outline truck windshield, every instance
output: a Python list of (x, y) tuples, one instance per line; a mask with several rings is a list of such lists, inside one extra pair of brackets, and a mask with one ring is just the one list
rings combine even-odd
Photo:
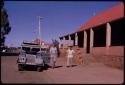
[(32, 48), (32, 50), (30, 51), (37, 52), (41, 50), (38, 48)]
[(22, 47), (22, 51), (23, 50), (27, 52), (31, 51), (30, 50), (30, 48), (26, 47)]

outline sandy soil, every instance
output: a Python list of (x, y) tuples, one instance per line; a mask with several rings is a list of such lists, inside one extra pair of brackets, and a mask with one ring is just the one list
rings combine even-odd
[(1, 82), (4, 83), (21, 83), (40, 84), (52, 83), (65, 84), (73, 84), (71, 83), (80, 84), (119, 84), (123, 83), (123, 79), (124, 75), (123, 70), (121, 70), (113, 68), (107, 67), (104, 65), (100, 63), (93, 63), (86, 65), (77, 65), (73, 67), (67, 68), (65, 64), (66, 64), (66, 61), (63, 60), (66, 60), (62, 58), (58, 58), (56, 65), (57, 65), (57, 68), (53, 69), (52, 68), (48, 68), (48, 70), (45, 70), (41, 72), (33, 71), (34, 70), (22, 71), (18, 71), (18, 67), (16, 61), (17, 56), (1, 56)]

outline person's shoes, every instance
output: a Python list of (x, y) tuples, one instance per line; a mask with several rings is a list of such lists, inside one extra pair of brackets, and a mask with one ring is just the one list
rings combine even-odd
[(65, 66), (68, 67), (70, 66)]

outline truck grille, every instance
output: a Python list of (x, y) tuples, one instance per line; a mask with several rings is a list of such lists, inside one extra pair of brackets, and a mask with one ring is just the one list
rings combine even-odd
[(35, 63), (35, 61), (36, 55), (26, 54), (27, 62), (25, 63)]

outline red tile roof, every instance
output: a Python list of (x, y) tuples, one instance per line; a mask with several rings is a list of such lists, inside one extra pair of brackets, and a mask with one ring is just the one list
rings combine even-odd
[(94, 16), (86, 23), (79, 29), (78, 30), (77, 32), (82, 31), (87, 29), (91, 29), (89, 28), (93, 27), (103, 24), (107, 22), (111, 22), (110, 21), (118, 19), (124, 17), (124, 3), (121, 3), (109, 9), (97, 14), (98, 15)]

